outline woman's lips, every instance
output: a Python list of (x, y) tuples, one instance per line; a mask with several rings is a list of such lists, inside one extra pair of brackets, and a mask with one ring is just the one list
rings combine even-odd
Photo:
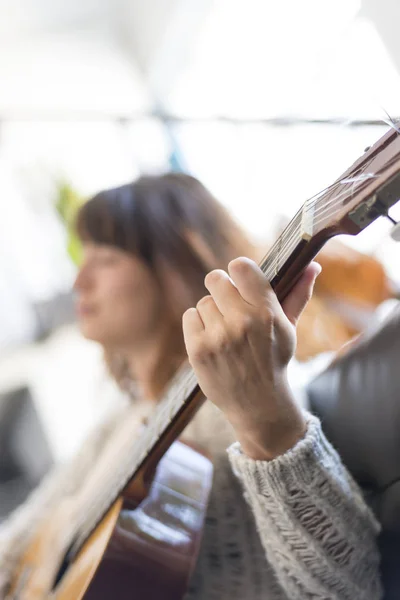
[(76, 307), (77, 314), (80, 316), (88, 316), (92, 315), (96, 312), (94, 306), (86, 303), (79, 302)]

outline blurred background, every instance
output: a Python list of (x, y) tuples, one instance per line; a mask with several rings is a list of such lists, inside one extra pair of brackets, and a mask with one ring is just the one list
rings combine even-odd
[[(74, 324), (72, 286), (80, 254), (69, 229), (74, 208), (98, 190), (124, 183), (143, 173), (156, 173), (171, 169), (188, 171), (202, 180), (257, 241), (267, 246), (306, 199), (328, 185), (388, 129), (390, 122), (400, 114), (400, 44), (397, 28), (400, 18), (400, 4), (395, 0), (279, 0), (17, 0), (0, 0), (0, 508), (0, 518), (34, 486), (51, 463), (67, 459), (107, 411), (115, 390), (103, 367), (100, 348), (82, 339)], [(397, 295), (400, 278), (397, 248), (389, 236), (390, 223), (381, 220), (355, 239), (343, 240), (349, 249), (366, 253), (381, 265), (390, 289), (381, 299)]]

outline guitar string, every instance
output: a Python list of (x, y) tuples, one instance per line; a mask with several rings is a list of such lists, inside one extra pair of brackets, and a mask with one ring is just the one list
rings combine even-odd
[[(319, 192), (307, 200), (305, 202), (292, 221), (288, 225), (288, 227), (300, 217), (300, 220), (304, 212), (308, 212), (314, 210), (314, 215), (319, 210), (315, 208), (317, 202), (314, 202), (311, 206), (307, 207), (307, 204), (310, 204), (311, 201), (316, 199), (317, 201), (321, 199), (322, 195), (325, 195), (327, 191), (332, 191), (335, 187), (339, 187), (342, 181), (338, 181)], [(269, 259), (281, 242), (282, 239), (285, 235), (287, 230), (284, 230), (276, 242), (262, 260), (261, 265)], [(330, 204), (337, 203), (338, 195), (326, 204)], [(293, 237), (292, 235), (286, 243), (291, 243)], [(301, 231), (301, 222), (299, 227), (296, 226), (296, 230)], [(294, 236), (296, 236), (298, 232), (295, 230)], [(284, 246), (282, 249), (285, 250)], [(313, 223), (314, 225), (317, 223)]]
[[(373, 162), (376, 158), (376, 156), (374, 156), (355, 173), (352, 176), (351, 173), (334, 183), (331, 187), (335, 187), (335, 185), (339, 185), (343, 183), (349, 183), (352, 179), (355, 184), (360, 176), (360, 181), (366, 180), (365, 173), (366, 169), (370, 167)], [(388, 159), (384, 165), (384, 170), (386, 170), (392, 166), (398, 159), (400, 153), (398, 152)], [(379, 177), (382, 173), (376, 171), (373, 173), (368, 174), (368, 179)], [(317, 194), (318, 197), (322, 194)], [(329, 188), (326, 189), (329, 190)], [(317, 211), (318, 214), (318, 208)]]
[[(305, 208), (305, 213), (314, 210), (313, 217), (318, 217), (322, 214), (328, 213), (329, 218), (336, 212), (330, 210), (333, 204), (337, 204), (338, 200), (348, 193), (348, 189), (345, 189), (321, 207), (315, 208), (316, 204)], [(357, 190), (353, 190), (350, 195), (362, 191), (363, 187), (368, 185), (369, 181), (373, 178), (377, 178), (380, 176), (384, 175), (384, 172), (377, 174), (372, 174), (367, 177), (362, 176), (351, 181), (346, 178), (340, 180), (331, 186), (330, 188), (338, 187), (344, 183), (352, 183), (354, 188), (354, 183), (359, 183)], [(389, 168), (396, 162), (400, 156), (400, 152), (389, 160), (385, 166)], [(314, 226), (318, 225), (327, 219), (326, 215), (324, 219), (318, 218), (313, 221)], [(317, 197), (317, 201), (321, 199), (321, 192), (312, 198)], [(303, 206), (305, 206), (309, 201), (308, 199)], [(340, 207), (342, 209), (342, 203)]]
[[(331, 205), (337, 203), (345, 194), (353, 195), (362, 191), (368, 184), (371, 179), (384, 175), (384, 171), (378, 174), (371, 174), (367, 177), (364, 175), (353, 178), (352, 182), (348, 176), (325, 189), (331, 191), (336, 187), (338, 187), (344, 183), (353, 183), (353, 191), (349, 194), (348, 188), (341, 192), (319, 209), (315, 208), (316, 202), (312, 206), (306, 207), (307, 203), (312, 199), (317, 198), (317, 202), (321, 200), (321, 192), (305, 202), (303, 207), (289, 225), (296, 221), (299, 215), (303, 210), (307, 212), (314, 209), (313, 220), (313, 228), (322, 223), (340, 211)], [(270, 274), (273, 275), (277, 268), (278, 261), (285, 257), (283, 264), (291, 254), (287, 253), (294, 247), (293, 240), (301, 242), (301, 228), (296, 226), (292, 235), (282, 243), (282, 238), (287, 234), (287, 230), (284, 231), (271, 249), (261, 261), (260, 266), (264, 272), (265, 266), (271, 267)], [(387, 161), (385, 170), (398, 160), (399, 153)], [(361, 184), (354, 191), (354, 184)], [(275, 252), (281, 244), (280, 252)], [(364, 169), (369, 166), (364, 164)], [(344, 204), (341, 203), (340, 210)], [(321, 214), (325, 215), (321, 219)]]
[[(292, 250), (301, 240), (301, 227), (298, 227), (293, 236), (287, 240), (281, 248), (280, 252), (273, 256), (272, 261), (268, 267), (271, 267), (271, 271), (277, 270), (277, 266), (282, 259), (282, 266), (290, 256)], [(313, 218), (313, 228), (325, 222), (334, 215), (339, 213), (343, 209), (343, 205), (341, 201), (339, 208), (331, 205), (335, 205), (346, 195), (348, 195), (348, 190), (342, 190), (344, 191), (337, 195), (319, 212), (318, 218)], [(357, 189), (357, 193), (361, 192), (363, 188), (367, 186), (371, 178), (360, 180), (361, 184)], [(271, 258), (269, 253), (265, 262), (266, 262)], [(320, 217), (323, 213), (323, 218)], [(353, 195), (354, 191), (350, 194)]]
[[(357, 181), (357, 177), (353, 183), (358, 183), (356, 182), (362, 183), (370, 181), (373, 178), (378, 178), (383, 175), (384, 175), (387, 170), (391, 167), (399, 160), (400, 156), (400, 152), (399, 152), (386, 162), (384, 168), (381, 172), (377, 172), (373, 174), (371, 174), (366, 178), (364, 173), (364, 175), (360, 177), (359, 181)], [(336, 197), (326, 205), (316, 209), (315, 213), (317, 216), (320, 212), (320, 210), (324, 210), (327, 206), (336, 200)], [(342, 182), (346, 183), (347, 177), (346, 179), (340, 180), (336, 183), (340, 185)], [(308, 207), (306, 211), (310, 210)], [(351, 181), (347, 181), (349, 183)]]

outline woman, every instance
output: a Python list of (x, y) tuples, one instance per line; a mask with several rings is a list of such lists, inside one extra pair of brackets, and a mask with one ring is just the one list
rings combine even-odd
[[(185, 367), (186, 354), (181, 322), (182, 314), (188, 355), (204, 391), (225, 414), (230, 424), (211, 403), (206, 403), (184, 433), (204, 445), (213, 458), (215, 475), (200, 554), (186, 598), (204, 600), (246, 599), (259, 600), (321, 598), (377, 600), (380, 596), (375, 538), (378, 527), (338, 457), (322, 435), (318, 421), (298, 409), (286, 382), (286, 367), (294, 349), (294, 325), (311, 292), (318, 269), (311, 265), (281, 308), (256, 264), (242, 259), (231, 262), (237, 255), (249, 255), (253, 251), (242, 233), (204, 187), (191, 176), (172, 174), (159, 177), (144, 177), (129, 185), (100, 193), (82, 208), (76, 225), (84, 245), (84, 260), (76, 281), (79, 323), (84, 336), (103, 345), (110, 370), (133, 400), (96, 431), (73, 462), (52, 475), (0, 531), (0, 566), (5, 583), (39, 522), (66, 494), (76, 501), (87, 475), (101, 458), (102, 449), (117, 436), (120, 425), (131, 418), (133, 436), (139, 420), (150, 412), (169, 382)], [(204, 276), (212, 269), (205, 282), (211, 295), (205, 297)], [(229, 265), (229, 276), (220, 269)]]

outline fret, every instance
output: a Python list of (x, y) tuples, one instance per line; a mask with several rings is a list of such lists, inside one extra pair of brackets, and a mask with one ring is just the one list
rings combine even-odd
[(153, 427), (147, 426), (138, 439), (139, 444), (136, 449), (136, 453), (141, 454), (143, 452), (147, 453), (148, 448), (152, 446), (157, 438), (155, 431), (154, 432)]
[(308, 241), (312, 238), (313, 230), (314, 213), (316, 205), (316, 201), (311, 199), (305, 202), (302, 208), (301, 215), (300, 236), (302, 240)]
[(154, 431), (155, 435), (162, 429), (166, 427), (165, 426), (169, 421), (171, 417), (168, 404), (166, 406), (163, 401), (159, 406), (158, 409), (153, 416), (148, 426)]
[(167, 413), (169, 421), (175, 416), (177, 412), (181, 407), (184, 401), (184, 397), (182, 393), (176, 398), (178, 399), (170, 399), (172, 400), (168, 402), (168, 411)]
[(287, 226), (281, 234), (276, 242), (261, 263), (260, 267), (270, 281), (277, 275), (281, 267), (289, 257), (288, 248), (292, 251), (301, 240), (301, 226), (302, 210), (297, 213), (297, 214)]
[(299, 234), (295, 236), (280, 255), (279, 260), (279, 267), (278, 272), (280, 272), (282, 268), (287, 261), (293, 254), (300, 243), (301, 241), (300, 232), (299, 230)]

